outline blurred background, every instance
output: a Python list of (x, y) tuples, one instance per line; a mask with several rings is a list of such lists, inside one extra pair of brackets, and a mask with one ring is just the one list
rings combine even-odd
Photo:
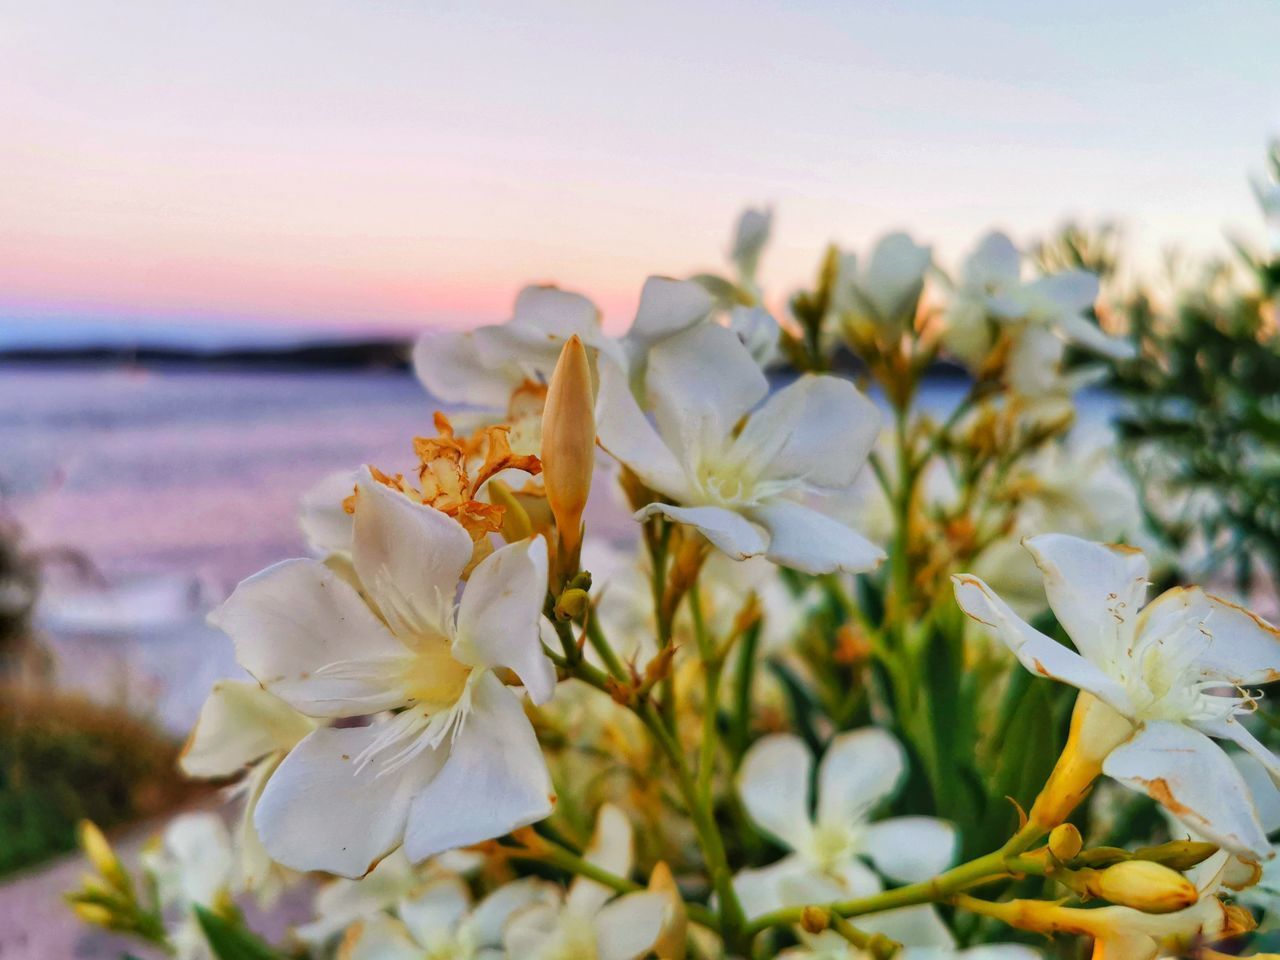
[[(1173, 289), (1181, 264), (1215, 264), (1269, 244), (1250, 179), (1264, 177), (1267, 141), (1280, 129), (1280, 9), (1272, 0), (1100, 3), (949, 2), (544, 4), (407, 1), (188, 4), (0, 1), (0, 879), (72, 846), (72, 823), (86, 814), (106, 826), (147, 818), (191, 797), (169, 771), (179, 743), (214, 678), (234, 672), (230, 647), (203, 618), (242, 576), (305, 549), (295, 520), (298, 497), (323, 475), (364, 462), (396, 463), (436, 409), (405, 364), (406, 346), (423, 330), (501, 322), (525, 282), (553, 282), (593, 297), (612, 329), (626, 329), (645, 275), (685, 276), (723, 264), (736, 214), (747, 204), (772, 208), (775, 228), (760, 273), (769, 308), (786, 323), (789, 293), (810, 282), (827, 243), (864, 251), (884, 231), (906, 227), (949, 269), (993, 226), (1028, 246), (1075, 222), (1083, 237), (1104, 236), (1115, 289)], [(1277, 368), (1262, 365), (1257, 393)]]

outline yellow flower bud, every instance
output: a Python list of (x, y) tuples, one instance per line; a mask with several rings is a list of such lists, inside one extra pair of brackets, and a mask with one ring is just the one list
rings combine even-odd
[(556, 523), (559, 538), (561, 571), (575, 570), (580, 544), (583, 513), (590, 488), (595, 458), (596, 431), (593, 406), (592, 376), (585, 347), (576, 335), (565, 343), (549, 384), (542, 419), (541, 457), (545, 489)]
[(581, 618), (589, 607), (590, 602), (588, 593), (581, 589), (574, 588), (565, 590), (558, 599), (554, 611), (557, 620), (564, 621)]
[(1147, 913), (1172, 913), (1190, 906), (1198, 900), (1198, 893), (1193, 883), (1181, 874), (1160, 864), (1144, 860), (1132, 860), (1119, 863), (1098, 872), (1088, 879), (1087, 886), (1090, 892), (1118, 905), (1128, 906)]
[(92, 925), (107, 928), (112, 928), (114, 921), (114, 915), (110, 909), (98, 903), (82, 902), (77, 901), (70, 904), (72, 910), (82, 922)]
[(81, 820), (77, 827), (79, 843), (89, 861), (109, 884), (119, 890), (128, 890), (129, 880), (122, 865), (99, 828), (90, 820)]
[(1066, 862), (1075, 858), (1080, 852), (1083, 846), (1082, 838), (1078, 828), (1071, 824), (1065, 823), (1054, 828), (1049, 836), (1048, 843), (1050, 853), (1059, 861)]
[(530, 538), (534, 532), (531, 520), (526, 510), (506, 484), (496, 479), (491, 479), (487, 486), (491, 503), (504, 507), (501, 532), (503, 539), (510, 544)]
[(1188, 840), (1179, 840), (1158, 845), (1140, 848), (1133, 855), (1135, 859), (1154, 861), (1179, 871), (1188, 870), (1202, 862), (1217, 852), (1218, 847), (1212, 843)]
[(827, 911), (820, 907), (811, 905), (803, 908), (801, 915), (801, 926), (807, 932), (813, 934), (820, 933), (828, 928), (830, 921), (830, 917)]

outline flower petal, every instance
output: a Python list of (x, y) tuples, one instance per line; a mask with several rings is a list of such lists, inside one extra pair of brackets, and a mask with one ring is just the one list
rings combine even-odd
[(546, 543), (541, 536), (530, 541), (511, 544), (496, 551), (480, 563), (472, 572), (463, 593), (459, 608), (453, 652), (458, 661), (477, 668), (502, 667), (512, 669), (521, 680), (535, 705), (546, 703), (554, 693), (556, 681), (555, 667), (543, 651), (539, 635), (543, 602), (547, 589), (547, 566)]
[(191, 777), (214, 778), (232, 775), (248, 764), (276, 751), (288, 750), (315, 728), (315, 723), (300, 714), (282, 700), (252, 681), (222, 680), (214, 684), (180, 757), (179, 764), (184, 773)]
[(449, 756), (440, 771), (414, 798), (405, 837), (406, 852), (414, 863), (441, 852), (494, 838), (549, 816), (555, 797), (544, 759), (530, 723), (517, 698), (491, 673), (486, 672), (471, 683), (471, 707), (449, 749)]
[(1224, 751), (1204, 734), (1180, 724), (1163, 721), (1148, 722), (1130, 740), (1113, 750), (1104, 761), (1103, 772), (1133, 789), (1149, 794), (1185, 825), (1232, 852), (1267, 858), (1272, 850), (1260, 825), (1244, 779)]
[(645, 383), (648, 400), (653, 409), (659, 433), (670, 449), (683, 452), (685, 458), (696, 458), (699, 451), (718, 448), (727, 442), (734, 427), (768, 392), (768, 382), (749, 352), (733, 332), (717, 324), (703, 324), (661, 341), (650, 353)]
[(1051, 392), (1057, 383), (1060, 365), (1065, 349), (1065, 343), (1054, 330), (1044, 326), (1023, 324), (1018, 329), (1007, 361), (1006, 374), (1010, 385), (1015, 393), (1025, 397), (1037, 397)]
[(420, 960), (423, 954), (422, 947), (415, 943), (402, 923), (383, 913), (373, 913), (362, 918), (351, 927), (343, 940), (339, 955), (345, 960)]
[(466, 922), (479, 946), (499, 946), (502, 942), (503, 930), (510, 918), (518, 912), (536, 904), (557, 905), (559, 901), (559, 888), (547, 881), (533, 877), (526, 877), (502, 885), (491, 892), (478, 903)]
[(1068, 314), (1061, 317), (1057, 323), (1058, 330), (1068, 341), (1102, 356), (1120, 360), (1132, 358), (1136, 353), (1136, 347), (1130, 340), (1120, 337), (1109, 335), (1096, 324), (1080, 314)]
[[(1280, 760), (1246, 728), (1239, 718), (1233, 716), (1219, 721), (1205, 721), (1194, 724), (1205, 735), (1220, 739), (1230, 740), (1238, 744), (1267, 774), (1273, 785), (1272, 790), (1274, 794), (1276, 785), (1280, 785)], [(1255, 786), (1249, 793), (1256, 797), (1258, 791)], [(1275, 805), (1273, 801), (1269, 805)]]
[(954, 938), (933, 904), (923, 904), (876, 913), (859, 919), (859, 928), (871, 933), (880, 933), (903, 944), (908, 949), (915, 948), (918, 956), (925, 951), (952, 951), (956, 948)]
[(876, 728), (866, 728), (837, 735), (830, 743), (819, 765), (817, 819), (818, 824), (845, 824), (865, 821), (873, 808), (898, 792), (906, 773), (906, 756), (902, 746), (891, 734)]
[[(625, 813), (613, 803), (605, 803), (599, 809), (591, 841), (583, 856), (585, 860), (617, 876), (627, 877), (632, 867), (634, 840), (631, 824)], [(578, 875), (572, 882), (566, 900), (567, 907), (587, 917), (597, 912), (615, 893), (612, 888)]]
[[(403, 704), (403, 695), (394, 682), (396, 666), (410, 653), (380, 622), (353, 587), (323, 563), (310, 559), (285, 560), (243, 581), (209, 619), (233, 640), (238, 662), (268, 690), (299, 711), (314, 717), (342, 717), (366, 715)], [(324, 673), (327, 666), (353, 662), (368, 666), (368, 670)]]
[(814, 760), (808, 746), (799, 737), (789, 734), (773, 734), (756, 741), (745, 754), (738, 775), (738, 789), (747, 812), (757, 825), (794, 851), (804, 849), (812, 832), (810, 785)]
[(431, 882), (419, 894), (400, 903), (397, 912), (417, 943), (424, 947), (429, 947), (446, 935), (451, 935), (459, 925), (471, 906), (470, 891), (459, 877), (445, 876)]
[(1101, 544), (1062, 534), (1048, 534), (1025, 539), (1024, 544), (1042, 573), (1049, 605), (1082, 656), (1099, 667), (1122, 660), (1131, 646), (1148, 585), (1149, 566), (1144, 555), (1132, 548)]
[(820, 512), (790, 500), (777, 497), (751, 510), (751, 517), (766, 528), (770, 535), (766, 556), (775, 564), (811, 574), (820, 574), (838, 572), (857, 573), (875, 569), (885, 558), (884, 551), (845, 524)]
[(411, 501), (409, 497), (375, 480), (366, 468), (358, 482), (353, 531), (353, 563), (362, 584), (395, 632), (411, 634), (420, 625), (439, 626), (452, 611), (458, 580), (473, 554), (472, 538), (458, 522), (436, 509)]
[(352, 516), (346, 512), (342, 502), (354, 492), (358, 473), (350, 471), (341, 471), (327, 475), (306, 491), (301, 499), (298, 521), (310, 548), (322, 556), (337, 552), (349, 552), (351, 548)]
[(644, 282), (636, 315), (627, 335), (628, 339), (645, 344), (650, 344), (680, 332), (707, 318), (714, 305), (713, 298), (701, 285), (693, 281), (679, 280), (652, 275)]
[(634, 892), (620, 897), (605, 905), (593, 918), (597, 944), (597, 960), (634, 960), (647, 955), (661, 935), (669, 906), (667, 898), (660, 893)]
[(514, 378), (507, 372), (496, 370), (481, 358), (475, 331), (439, 332), (424, 334), (415, 344), (412, 357), (415, 374), (431, 396), (452, 403), (470, 404), (491, 409), (505, 409), (509, 400)]
[(769, 479), (800, 479), (817, 487), (844, 488), (852, 484), (862, 469), (880, 431), (881, 416), (874, 403), (864, 396), (852, 383), (835, 376), (806, 375), (773, 395), (749, 417), (731, 452), (744, 461), (768, 465), (762, 475)]
[(356, 728), (323, 728), (316, 730), (294, 748), (273, 774), (256, 806), (254, 824), (265, 847), (275, 861), (299, 871), (322, 870), (355, 879), (365, 875), (401, 843), (411, 801), (420, 784), (438, 769), (444, 750), (425, 751), (415, 761), (395, 770), (386, 770), (374, 762), (360, 767), (355, 760), (379, 733), (378, 725)]
[(748, 520), (733, 511), (713, 506), (681, 508), (665, 504), (654, 503), (647, 506), (636, 514), (636, 519), (643, 520), (655, 514), (660, 514), (675, 522), (693, 526), (715, 546), (733, 559), (742, 560), (765, 552), (766, 546), (764, 539)]
[(805, 877), (813, 870), (802, 856), (793, 853), (770, 865), (758, 868), (744, 868), (733, 876), (733, 887), (747, 918), (752, 919), (787, 905), (788, 901), (783, 896), (783, 884), (787, 877)]
[[(957, 953), (958, 960), (1043, 960), (1041, 954), (1032, 947), (1020, 944), (1010, 943), (990, 943), (968, 948)], [(906, 960), (917, 960), (904, 950), (907, 955)]]
[(598, 442), (606, 451), (637, 474), (644, 483), (658, 492), (677, 500), (688, 500), (691, 494), (683, 467), (645, 416), (631, 391), (626, 374), (618, 365), (604, 360), (599, 366), (600, 386), (596, 409)]
[(1172, 638), (1184, 632), (1194, 635), (1197, 642), (1208, 636), (1210, 643), (1195, 661), (1205, 678), (1219, 678), (1238, 686), (1249, 686), (1273, 682), (1280, 678), (1280, 630), (1241, 607), (1206, 593), (1197, 587), (1175, 587), (1160, 595), (1145, 608), (1138, 622), (1141, 635)]
[(1127, 716), (1132, 714), (1133, 708), (1123, 687), (1083, 657), (1036, 630), (1024, 621), (980, 579), (963, 573), (952, 578), (958, 604), (968, 616), (991, 629), (992, 634), (1004, 642), (1026, 668), (1036, 674), (1052, 678), (1090, 692), (1117, 711)]
[(866, 829), (863, 850), (880, 873), (897, 883), (912, 883), (926, 880), (940, 873), (953, 863), (958, 849), (958, 836), (952, 824), (936, 818), (920, 816), (905, 816), (887, 819), (869, 825)]

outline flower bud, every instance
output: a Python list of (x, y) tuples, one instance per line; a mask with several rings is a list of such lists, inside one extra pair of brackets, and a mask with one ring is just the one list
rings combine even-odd
[(803, 908), (801, 915), (801, 927), (810, 934), (817, 934), (827, 929), (830, 922), (830, 917), (827, 911), (821, 907), (809, 905)]
[(109, 884), (119, 890), (128, 890), (129, 880), (122, 865), (99, 828), (92, 821), (82, 820), (78, 825), (78, 837), (80, 845), (89, 861)]
[(496, 479), (491, 479), (487, 487), (491, 503), (503, 507), (501, 534), (506, 543), (514, 543), (530, 538), (534, 532), (531, 520), (526, 510), (506, 484)]
[(575, 588), (564, 590), (557, 601), (554, 611), (556, 619), (563, 622), (581, 618), (588, 608), (590, 603), (589, 594), (584, 590)]
[(541, 453), (545, 490), (556, 522), (562, 557), (562, 570), (575, 568), (580, 544), (582, 520), (594, 468), (596, 431), (593, 406), (592, 378), (586, 350), (576, 334), (565, 343), (549, 384), (542, 422)]
[(1126, 906), (1148, 913), (1172, 913), (1190, 906), (1198, 900), (1198, 893), (1193, 883), (1181, 874), (1160, 864), (1144, 860), (1129, 860), (1109, 867), (1090, 878), (1087, 886), (1090, 892), (1115, 904)]
[(97, 903), (76, 901), (69, 904), (72, 910), (80, 920), (88, 924), (108, 928), (113, 928), (115, 916), (109, 908)]
[(661, 894), (668, 900), (668, 906), (658, 940), (653, 945), (652, 950), (659, 960), (684, 960), (687, 948), (688, 922), (685, 904), (669, 866), (662, 860), (653, 867), (648, 888), (652, 892)]
[(1051, 832), (1048, 839), (1048, 846), (1051, 854), (1060, 862), (1067, 862), (1075, 858), (1080, 852), (1083, 846), (1082, 838), (1078, 828), (1068, 822), (1054, 828)]

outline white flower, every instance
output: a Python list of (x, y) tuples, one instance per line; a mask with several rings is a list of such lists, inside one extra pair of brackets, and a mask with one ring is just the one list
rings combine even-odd
[(1014, 338), (1006, 369), (1009, 383), (1016, 393), (1035, 397), (1052, 391), (1058, 386), (1060, 361), (1068, 341), (1105, 356), (1124, 358), (1133, 355), (1132, 343), (1106, 334), (1086, 317), (1100, 294), (1098, 278), (1085, 270), (1071, 270), (1024, 281), (1021, 254), (1005, 234), (994, 232), (984, 237), (962, 268), (961, 282), (948, 309), (942, 338), (949, 349), (972, 366), (979, 365), (994, 343), (995, 323), (1005, 327)]
[[(1039, 960), (1040, 954), (1032, 948), (1018, 944), (990, 943), (964, 949), (959, 948), (952, 934), (932, 905), (919, 905), (858, 917), (853, 921), (861, 931), (882, 934), (902, 944), (904, 949), (894, 956), (903, 960)], [(783, 951), (778, 960), (870, 960), (870, 954), (857, 948), (835, 931), (828, 930), (816, 935), (799, 932), (802, 945)]]
[(1264, 764), (1274, 781), (1280, 774), (1280, 762), (1244, 726), (1241, 719), (1255, 704), (1244, 688), (1280, 678), (1280, 637), (1276, 629), (1243, 609), (1196, 589), (1174, 588), (1143, 607), (1149, 568), (1142, 554), (1130, 548), (1113, 547), (1052, 533), (1023, 541), (1043, 574), (1048, 603), (1079, 652), (1059, 644), (1025, 623), (982, 581), (966, 574), (954, 578), (957, 601), (969, 616), (986, 625), (1033, 672), (1069, 683), (1097, 699), (1089, 720), (1097, 751), (1106, 755), (1101, 770), (1125, 785), (1152, 795), (1182, 822), (1231, 851), (1266, 858), (1271, 850), (1241, 775), (1225, 753), (1210, 737), (1234, 741)]
[(230, 835), (221, 818), (212, 813), (194, 813), (177, 816), (166, 827), (158, 849), (143, 851), (143, 866), (154, 879), (161, 908), (178, 919), (166, 932), (179, 960), (205, 960), (213, 957), (193, 909), (197, 906), (211, 908), (231, 895), (235, 862)]
[(852, 484), (865, 463), (879, 427), (879, 412), (852, 384), (831, 376), (804, 376), (756, 408), (768, 393), (768, 382), (737, 338), (724, 328), (708, 323), (666, 340), (652, 350), (644, 382), (658, 427), (648, 422), (620, 370), (603, 363), (597, 421), (600, 444), (655, 491), (676, 504), (652, 503), (639, 512), (638, 518), (661, 514), (676, 522), (694, 526), (718, 548), (737, 560), (763, 554), (776, 563), (811, 573), (870, 570), (884, 558), (881, 550), (846, 526), (799, 502), (806, 493), (842, 490)]
[(395, 917), (382, 913), (371, 914), (352, 928), (339, 951), (340, 960), (503, 960), (502, 940), (504, 926), (513, 914), (538, 903), (554, 903), (557, 890), (551, 883), (533, 878), (521, 879), (498, 888), (473, 907), (467, 886), (457, 877), (442, 877), (429, 884), (422, 893), (399, 902)]
[(514, 391), (527, 381), (546, 384), (565, 342), (575, 334), (590, 348), (613, 350), (613, 342), (601, 331), (599, 309), (585, 296), (550, 286), (528, 286), (519, 293), (510, 321), (461, 332), (436, 332), (424, 334), (414, 348), (413, 361), (418, 378), (433, 396), (452, 403), (465, 403), (492, 410), (507, 410)]
[(763, 369), (771, 367), (778, 359), (781, 330), (776, 320), (764, 307), (735, 306), (728, 313), (726, 324), (728, 328), (736, 334), (757, 364)]
[[(514, 914), (506, 927), (504, 942), (509, 957), (533, 960), (631, 960), (648, 955), (663, 934), (671, 909), (666, 895), (654, 892), (635, 892), (616, 897), (612, 889), (578, 875), (561, 903), (538, 903)], [(592, 841), (583, 858), (617, 876), (628, 876), (633, 862), (633, 838), (630, 823), (621, 809), (607, 803), (600, 808)]]
[(234, 640), (238, 660), (264, 687), (306, 715), (323, 718), (358, 717), (404, 708), (383, 722), (361, 727), (319, 728), (299, 743), (273, 773), (258, 803), (254, 822), (271, 857), (289, 867), (359, 877), (403, 842), (412, 861), (500, 835), (547, 816), (554, 800), (544, 760), (519, 700), (493, 671), (498, 667), (513, 670), (536, 703), (544, 703), (554, 691), (555, 672), (539, 641), (539, 621), (547, 579), (545, 544), (541, 539), (508, 545), (477, 565), (456, 602), (458, 579), (472, 557), (472, 539), (458, 522), (381, 484), (366, 472), (359, 481), (353, 529), (352, 567), (361, 591), (320, 561), (303, 559), (282, 562), (243, 582), (212, 618)]
[(868, 260), (860, 265), (855, 255), (847, 253), (841, 257), (836, 290), (836, 305), (844, 324), (857, 330), (874, 331), (891, 338), (912, 327), (932, 255), (931, 248), (916, 244), (906, 233), (887, 234), (877, 242)]
[(343, 503), (353, 492), (360, 473), (346, 470), (326, 475), (304, 492), (299, 504), (298, 522), (309, 548), (321, 558), (337, 553), (348, 554), (351, 549), (352, 516), (344, 508)]
[(249, 769), (240, 787), (246, 798), (238, 835), (239, 885), (256, 893), (261, 902), (268, 905), (279, 892), (283, 878), (274, 867), (253, 825), (254, 811), (269, 778), (288, 751), (318, 727), (318, 722), (299, 713), (282, 700), (252, 681), (224, 680), (216, 683), (206, 700), (178, 763), (187, 776), (211, 779), (230, 777)]
[(917, 882), (932, 877), (950, 864), (956, 851), (956, 834), (950, 823), (930, 817), (908, 816), (870, 822), (874, 809), (898, 793), (907, 770), (902, 746), (887, 732), (872, 728), (837, 735), (828, 747), (818, 767), (816, 807), (811, 796), (813, 757), (803, 740), (791, 734), (770, 735), (756, 742), (746, 753), (738, 778), (738, 789), (751, 820), (792, 852), (769, 867), (739, 871), (733, 883), (748, 916), (756, 916), (782, 906), (827, 903), (875, 893), (881, 889), (881, 880), (863, 861), (869, 861), (882, 875), (896, 882)]

